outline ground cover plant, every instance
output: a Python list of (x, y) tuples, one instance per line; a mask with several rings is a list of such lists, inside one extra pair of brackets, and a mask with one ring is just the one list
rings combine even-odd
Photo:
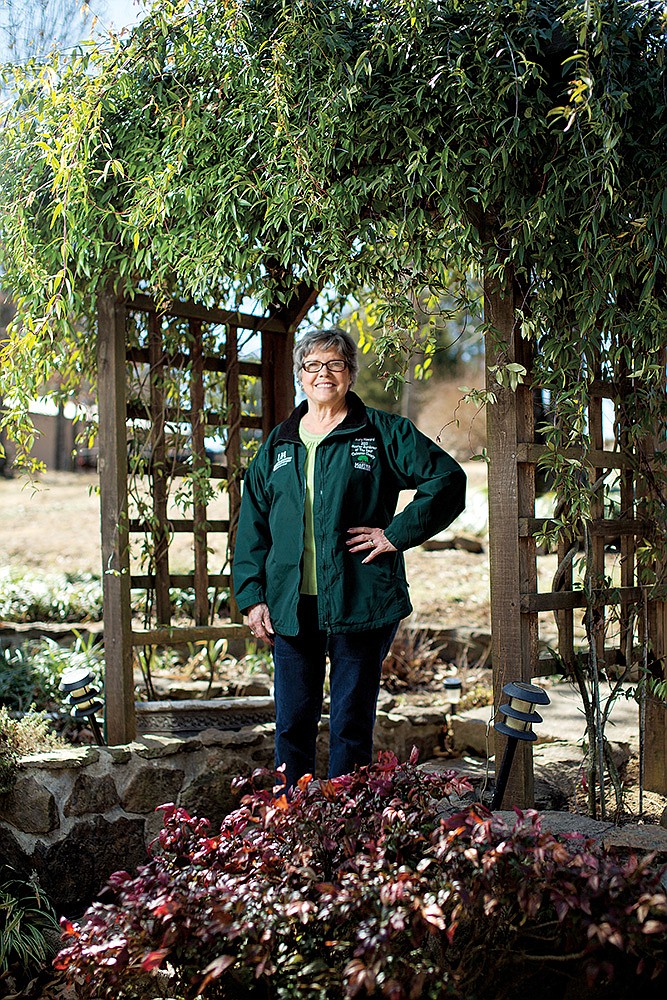
[(539, 986), (541, 997), (561, 996), (569, 978), (583, 978), (597, 996), (624, 997), (637, 990), (664, 989), (667, 899), (660, 889), (660, 873), (650, 860), (616, 859), (580, 835), (556, 836), (542, 830), (536, 812), (519, 813), (510, 828), (478, 804), (454, 815), (442, 815), (443, 800), (466, 787), (465, 779), (419, 771), (415, 754), (403, 765), (392, 754), (381, 754), (376, 764), (332, 781), (315, 782), (305, 777), (292, 797), (271, 792), (265, 771), (237, 783), (248, 786), (241, 807), (226, 817), (219, 832), (173, 805), (164, 806), (164, 827), (151, 850), (151, 860), (134, 874), (119, 872), (111, 877), (104, 902), (94, 902), (80, 922), (63, 921), (65, 944), (55, 963), (82, 997), (144, 997), (157, 970), (168, 973), (169, 996), (239, 998), (333, 998), (376, 995), (398, 1000), (442, 997), (507, 999)]
[(10, 994), (3, 992), (2, 997), (13, 994), (12, 986), (16, 986), (15, 977), (23, 978), (44, 964), (54, 953), (54, 943), (58, 926), (54, 910), (34, 878), (24, 879), (6, 865), (0, 865), (0, 986), (10, 987)]

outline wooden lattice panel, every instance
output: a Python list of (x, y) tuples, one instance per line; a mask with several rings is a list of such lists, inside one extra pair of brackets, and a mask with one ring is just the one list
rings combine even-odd
[[(664, 677), (667, 648), (664, 601), (647, 602), (647, 593), (637, 576), (637, 551), (648, 529), (642, 513), (643, 467), (651, 450), (647, 443), (641, 456), (631, 448), (623, 397), (631, 391), (630, 381), (621, 377), (610, 383), (598, 371), (590, 386), (586, 418), (592, 446), (584, 452), (574, 448), (560, 449), (558, 455), (581, 463), (589, 485), (596, 485), (590, 519), (584, 531), (558, 542), (558, 570), (550, 588), (539, 588), (535, 536), (549, 520), (536, 514), (535, 472), (547, 446), (539, 438), (535, 420), (532, 345), (519, 335), (514, 299), (489, 282), (485, 289), (487, 318), (495, 330), (487, 340), (487, 368), (491, 374), (496, 366), (514, 362), (524, 365), (528, 377), (515, 391), (500, 385), (490, 375), (488, 384), (498, 401), (488, 409), (489, 492), (489, 536), (495, 706), (502, 702), (502, 687), (510, 680), (529, 681), (550, 671), (546, 660), (540, 656), (539, 623), (552, 614), (557, 624), (559, 657), (570, 666), (578, 655), (588, 655), (579, 618), (589, 602), (592, 608), (593, 647), (599, 664), (622, 671), (646, 637), (651, 651), (649, 665), (654, 677)], [(664, 705), (649, 701), (647, 713), (646, 786), (667, 792), (667, 720)], [(511, 801), (527, 806), (533, 802), (532, 757), (529, 744), (522, 744), (510, 783)], [(590, 602), (575, 567), (580, 546), (587, 546)], [(496, 738), (496, 761), (504, 751), (504, 738)]]
[[(227, 618), (221, 616), (216, 594), (230, 587), (230, 564), (239, 509), (246, 445), (254, 438), (255, 443), (290, 412), (294, 399), (292, 364), (293, 331), (316, 297), (315, 289), (298, 287), (289, 304), (264, 317), (176, 302), (160, 313), (151, 299), (140, 294), (127, 303), (110, 295), (100, 297), (98, 345), (100, 471), (106, 675), (106, 724), (109, 743), (128, 743), (135, 735), (132, 651), (135, 646), (173, 645), (247, 635), (231, 594)], [(194, 595), (192, 621), (172, 623), (173, 588), (190, 588)], [(189, 537), (193, 564), (187, 572), (174, 572), (174, 539)], [(140, 626), (133, 618), (131, 596), (138, 590), (145, 590), (149, 612)], [(174, 491), (189, 491), (186, 511), (174, 509)], [(208, 455), (208, 437), (218, 437), (223, 451), (215, 456)], [(211, 568), (210, 557), (221, 539), (219, 566)], [(137, 565), (137, 541), (145, 541), (143, 565)], [(254, 357), (243, 357), (243, 348), (252, 337)], [(214, 510), (214, 496), (225, 499), (222, 514)], [(250, 382), (255, 386), (252, 407), (245, 399)], [(224, 493), (215, 489), (224, 482)]]
[[(636, 548), (645, 533), (646, 525), (636, 514), (634, 462), (611, 408), (618, 392), (617, 388), (598, 379), (592, 383), (587, 416), (592, 447), (585, 453), (577, 449), (566, 449), (560, 453), (582, 463), (589, 485), (594, 487), (591, 515), (585, 534), (579, 531), (557, 543), (558, 568), (550, 591), (538, 592), (536, 587), (522, 588), (520, 607), (524, 615), (553, 612), (558, 630), (558, 654), (567, 666), (572, 663), (582, 642), (575, 641), (575, 612), (586, 607), (587, 601), (583, 581), (572, 571), (580, 555), (589, 545), (590, 583), (594, 596), (594, 627), (596, 652), (600, 662), (621, 664), (632, 657), (637, 629), (633, 607), (643, 596), (636, 579)], [(523, 439), (516, 448), (519, 480), (534, 476), (534, 469), (545, 451), (545, 445)], [(519, 516), (519, 537), (528, 538), (548, 526), (550, 519), (536, 516)], [(548, 667), (537, 662), (535, 648), (531, 655), (531, 669), (533, 676), (547, 671)], [(609, 400), (607, 418), (603, 423), (603, 402)]]
[[(193, 624), (199, 627), (220, 626), (219, 592), (230, 588), (229, 566), (240, 502), (240, 483), (244, 462), (244, 446), (256, 444), (265, 422), (261, 412), (263, 371), (261, 360), (239, 360), (239, 348), (250, 341), (260, 353), (255, 320), (239, 313), (209, 316), (159, 315), (136, 300), (130, 305), (130, 342), (127, 349), (129, 396), (127, 406), (128, 433), (129, 529), (131, 545), (131, 588), (147, 591), (146, 627), (140, 636), (144, 645), (151, 625), (161, 630), (171, 624), (173, 588), (191, 589), (194, 594)], [(193, 564), (188, 572), (173, 572), (172, 541), (177, 540), (181, 563), (187, 537)], [(141, 538), (144, 572), (135, 571), (137, 547), (134, 536)], [(232, 620), (239, 620), (233, 600), (229, 610)], [(271, 321), (273, 332), (285, 334), (279, 323)], [(208, 569), (211, 558), (218, 559), (218, 568)], [(180, 496), (180, 507), (173, 501)]]

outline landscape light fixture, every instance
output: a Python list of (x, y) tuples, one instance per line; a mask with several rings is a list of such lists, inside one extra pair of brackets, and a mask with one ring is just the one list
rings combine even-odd
[(461, 698), (462, 692), (462, 682), (457, 676), (447, 676), (444, 681), (445, 700), (448, 705), (452, 706), (458, 704)]
[(535, 706), (549, 704), (550, 700), (545, 691), (538, 686), (523, 682), (510, 682), (503, 687), (502, 691), (509, 699), (509, 703), (501, 705), (494, 721), (494, 728), (508, 738), (503, 758), (497, 779), (491, 806), (492, 810), (500, 808), (509, 776), (518, 741), (531, 742), (536, 740), (536, 735), (532, 730), (532, 725), (543, 721)]
[(63, 673), (60, 684), (60, 690), (67, 694), (66, 702), (70, 705), (72, 717), (78, 720), (85, 719), (89, 720), (98, 745), (105, 745), (96, 715), (103, 707), (99, 689), (94, 686), (94, 676), (87, 667), (66, 669)]
[(462, 682), (457, 676), (449, 675), (444, 680), (445, 705), (444, 710), (444, 736), (445, 741), (450, 734), (451, 720), (448, 720), (448, 714), (450, 717), (457, 711), (456, 707), (460, 701), (462, 693)]

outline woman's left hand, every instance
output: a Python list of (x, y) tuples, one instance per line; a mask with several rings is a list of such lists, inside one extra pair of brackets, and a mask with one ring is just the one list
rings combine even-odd
[(379, 554), (397, 552), (396, 548), (385, 536), (383, 529), (370, 527), (355, 527), (348, 529), (347, 534), (353, 536), (345, 541), (350, 552), (356, 552), (370, 550), (368, 555), (362, 560), (362, 564), (372, 562)]

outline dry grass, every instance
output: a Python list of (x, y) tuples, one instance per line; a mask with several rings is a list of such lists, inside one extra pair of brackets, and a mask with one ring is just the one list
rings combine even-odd
[[(10, 480), (0, 479), (0, 564), (23, 569), (38, 569), (46, 574), (57, 572), (88, 572), (101, 575), (99, 498), (96, 492), (97, 478), (94, 474), (48, 472), (33, 486), (17, 478)], [(452, 626), (475, 623), (481, 627), (488, 627), (488, 561), (485, 555), (474, 555), (459, 551), (429, 553), (414, 548), (406, 554), (416, 619), (423, 620), (430, 618)], [(187, 536), (175, 536), (173, 565), (187, 564), (189, 559)], [(466, 470), (475, 489), (483, 481), (485, 470), (483, 463), (470, 463)]]
[(16, 477), (10, 480), (0, 478), (0, 563), (23, 569), (38, 569), (46, 573), (61, 572), (84, 572), (101, 573), (99, 499), (95, 492), (97, 476), (84, 474), (47, 472), (34, 484)]
[(383, 687), (392, 693), (428, 688), (435, 684), (441, 691), (444, 678), (448, 672), (442, 658), (443, 646), (430, 638), (425, 632), (400, 628), (392, 645), (390, 652), (383, 665)]
[[(0, 478), (0, 564), (25, 569), (39, 569), (45, 573), (66, 572), (76, 573), (83, 572), (102, 575), (100, 547), (100, 514), (97, 475), (88, 472), (70, 473), (48, 471), (32, 483), (17, 477), (10, 480)], [(170, 548), (170, 561), (173, 572), (184, 573), (192, 570), (193, 556), (189, 535), (176, 534)], [(212, 571), (221, 572), (225, 557), (219, 549), (211, 554)], [(209, 515), (214, 518), (225, 516), (224, 502), (216, 501), (221, 510), (213, 509)]]
[(486, 414), (472, 403), (464, 401), (461, 387), (484, 388), (484, 374), (482, 369), (469, 368), (458, 377), (444, 380), (436, 379), (428, 382), (423, 393), (423, 402), (419, 410), (418, 424), (422, 431), (437, 441), (461, 463), (469, 463), (475, 455), (480, 454), (486, 443)]

